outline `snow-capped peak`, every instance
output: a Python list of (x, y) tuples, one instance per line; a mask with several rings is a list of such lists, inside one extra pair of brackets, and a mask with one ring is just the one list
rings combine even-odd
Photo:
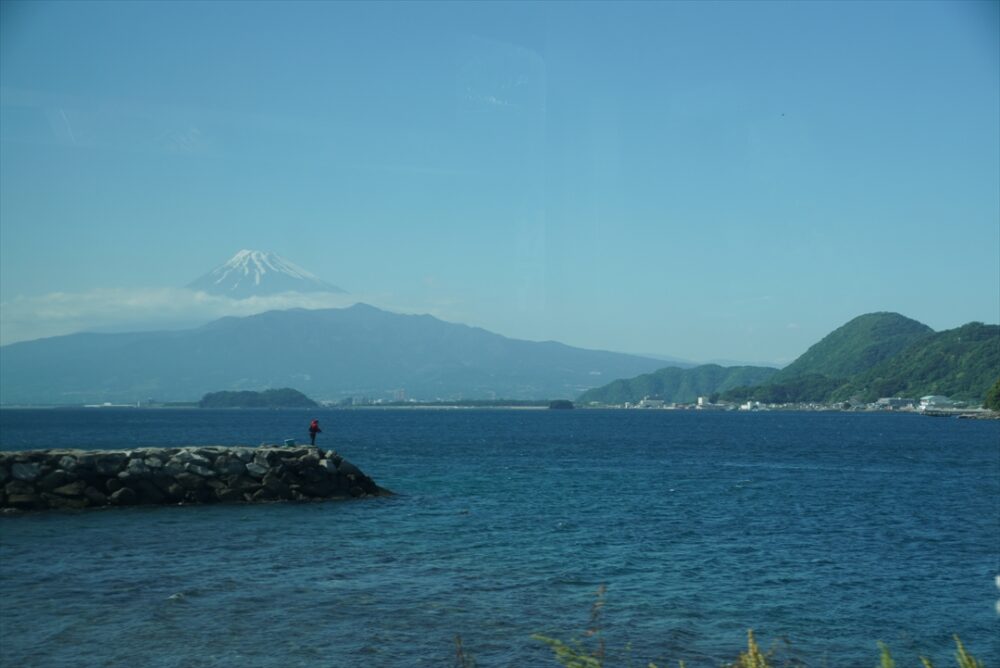
[(242, 249), (225, 263), (188, 285), (192, 289), (239, 299), (254, 296), (287, 292), (345, 292), (339, 288), (325, 282), (315, 275), (274, 253), (263, 251)]

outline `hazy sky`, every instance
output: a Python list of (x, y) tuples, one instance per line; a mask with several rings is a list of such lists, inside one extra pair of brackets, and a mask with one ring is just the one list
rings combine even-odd
[(0, 316), (3, 342), (90, 328), (162, 326), (291, 304), (282, 300), (234, 305), (177, 290), (244, 248), (274, 251), (367, 302), (395, 311), (426, 312), (514, 337), (701, 360), (790, 361), (833, 328), (862, 313), (890, 309), (944, 330), (972, 320), (1000, 322), (1000, 21), (997, 2), (563, 3), (460, 4), (4, 2), (0, 14)]

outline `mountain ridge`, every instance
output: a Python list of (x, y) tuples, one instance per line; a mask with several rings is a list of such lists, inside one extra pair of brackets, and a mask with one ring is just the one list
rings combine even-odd
[[(578, 398), (579, 403), (594, 401), (607, 404), (637, 402), (646, 396), (684, 404), (694, 401), (694, 395), (707, 396), (719, 392), (728, 401), (756, 400), (765, 403), (783, 403), (853, 401), (872, 401), (883, 396), (907, 396), (915, 398), (929, 394), (942, 394), (956, 399), (981, 400), (1000, 375), (1000, 326), (972, 322), (954, 329), (936, 332), (925, 324), (893, 312), (877, 312), (857, 316), (824, 337), (789, 365), (781, 370), (765, 367), (715, 367), (704, 365), (690, 369), (667, 367), (653, 373), (616, 381), (587, 391)], [(743, 370), (744, 378), (724, 374), (722, 370)]]
[(161, 401), (195, 400), (208, 392), (294, 387), (315, 398), (327, 401), (366, 394), (376, 398), (401, 393), (421, 399), (486, 398), (534, 399), (571, 398), (603, 380), (655, 370), (662, 362), (626, 354), (582, 349), (555, 342), (535, 342), (507, 338), (481, 328), (442, 321), (432, 316), (396, 314), (363, 303), (342, 309), (270, 311), (246, 317), (227, 316), (193, 329), (111, 334), (77, 334), (12, 344), (0, 348), (0, 395), (5, 404), (29, 403), (62, 404), (155, 399)]

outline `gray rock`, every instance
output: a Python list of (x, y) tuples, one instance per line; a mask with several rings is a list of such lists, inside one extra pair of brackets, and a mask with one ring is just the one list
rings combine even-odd
[(193, 490), (205, 486), (205, 479), (202, 477), (193, 473), (187, 472), (181, 472), (176, 477), (177, 482), (187, 490)]
[(184, 487), (177, 483), (170, 484), (165, 491), (166, 496), (171, 500), (175, 501), (179, 501), (184, 498), (186, 491)]
[(363, 475), (360, 470), (354, 465), (350, 462), (342, 459), (338, 466), (338, 470), (345, 475)]
[(12, 464), (11, 471), (12, 477), (18, 480), (31, 482), (37, 479), (41, 474), (41, 464), (37, 463), (25, 463), (20, 462)]
[(33, 485), (27, 482), (18, 480), (14, 480), (5, 484), (4, 491), (8, 496), (23, 495), (32, 495), (35, 493), (35, 489)]
[(167, 462), (159, 472), (164, 475), (171, 476), (175, 476), (186, 471), (184, 464), (172, 460)]
[(51, 492), (57, 488), (75, 480), (76, 476), (70, 474), (64, 470), (58, 469), (42, 477), (37, 483), (40, 490), (47, 492)]
[(147, 476), (151, 471), (149, 467), (145, 463), (143, 459), (136, 458), (129, 461), (126, 467), (126, 471), (133, 477), (140, 477)]
[(169, 463), (178, 463), (183, 465), (192, 464), (205, 467), (210, 467), (213, 463), (206, 457), (187, 450), (182, 450), (170, 459)]
[(214, 491), (206, 486), (203, 486), (197, 489), (189, 490), (184, 497), (189, 501), (196, 503), (207, 503), (214, 502), (216, 499)]
[(89, 505), (89, 501), (85, 498), (79, 497), (67, 497), (49, 493), (42, 493), (42, 498), (48, 507), (58, 509), (81, 509), (85, 508)]
[(84, 491), (84, 496), (89, 500), (92, 505), (99, 506), (105, 505), (108, 503), (108, 499), (106, 495), (102, 493), (94, 487), (87, 487)]
[(339, 493), (346, 496), (346, 490), (341, 490), (334, 479), (327, 479), (319, 482), (305, 484), (301, 488), (301, 492), (309, 496), (319, 498), (327, 498), (335, 496)]
[(44, 508), (44, 502), (37, 494), (14, 494), (7, 497), (7, 505), (10, 507), (24, 510)]
[(270, 446), (259, 448), (209, 446), (194, 448), (139, 448), (127, 451), (56, 450), (0, 452), (0, 509), (80, 508), (85, 506), (120, 505), (143, 503), (245, 501), (300, 500), (377, 495), (381, 490), (354, 465), (344, 460), (334, 452), (305, 446), (286, 447)]
[(87, 484), (83, 481), (79, 481), (79, 480), (56, 488), (51, 491), (55, 494), (65, 496), (79, 496), (83, 494), (87, 487)]
[(220, 456), (216, 459), (214, 467), (217, 472), (221, 475), (237, 475), (241, 474), (246, 470), (246, 466), (240, 459), (233, 457)]
[(204, 477), (212, 477), (216, 476), (216, 472), (211, 468), (197, 464), (189, 463), (185, 465), (185, 471)]
[(261, 487), (261, 482), (245, 476), (232, 476), (234, 477), (227, 478), (225, 482), (228, 488), (241, 492), (255, 491)]
[(317, 482), (328, 478), (331, 474), (317, 465), (301, 469), (298, 475), (305, 481), (312, 482)]
[(262, 483), (264, 487), (278, 494), (287, 493), (289, 490), (288, 485), (277, 475), (273, 471), (269, 471), (262, 479)]
[(227, 488), (216, 490), (216, 498), (222, 502), (235, 502), (242, 501), (243, 499), (244, 492)]
[(206, 459), (211, 463), (223, 450), (227, 449), (217, 446), (209, 447), (198, 448), (193, 451), (195, 455)]
[(211, 489), (216, 492), (227, 488), (226, 483), (216, 477), (211, 479), (206, 479), (206, 485)]
[(125, 466), (127, 459), (124, 453), (109, 453), (98, 456), (94, 461), (94, 468), (100, 475), (116, 475)]
[(122, 487), (110, 495), (109, 502), (113, 505), (132, 505), (136, 503), (137, 497), (135, 491), (127, 487)]
[(138, 503), (161, 504), (167, 499), (166, 495), (150, 480), (143, 479), (134, 481), (131, 487), (135, 491)]
[(265, 487), (263, 487), (250, 495), (250, 500), (254, 502), (277, 500), (277, 495), (271, 490)]
[(246, 468), (247, 473), (256, 478), (262, 478), (270, 469), (265, 465), (258, 464), (255, 460), (255, 462), (247, 464), (245, 468)]

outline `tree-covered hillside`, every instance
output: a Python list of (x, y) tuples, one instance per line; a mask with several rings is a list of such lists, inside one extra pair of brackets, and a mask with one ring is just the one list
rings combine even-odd
[[(920, 328), (905, 324), (916, 322), (899, 318), (856, 319), (834, 332), (843, 334), (850, 325), (861, 322), (864, 326), (857, 331), (858, 337), (830, 335), (814, 346), (800, 359), (762, 385), (736, 388), (723, 394), (723, 399), (734, 401), (750, 399), (767, 403), (824, 402), (847, 400), (873, 401), (880, 397), (896, 396), (917, 397), (934, 394), (977, 402), (982, 401), (988, 389), (1000, 374), (1000, 326), (971, 323), (955, 329), (920, 335)], [(859, 369), (847, 376), (831, 376), (816, 372), (788, 374), (788, 368), (802, 369)], [(916, 338), (909, 345), (893, 353), (887, 354), (907, 336)], [(889, 339), (885, 343), (878, 340), (879, 331)], [(886, 354), (877, 364), (871, 360)], [(895, 316), (895, 314), (870, 314), (874, 316)], [(885, 327), (894, 322), (902, 327)]]
[(738, 386), (760, 384), (778, 372), (775, 368), (750, 366), (727, 367), (712, 364), (686, 369), (670, 367), (629, 379), (620, 379), (602, 387), (589, 390), (579, 397), (577, 404), (598, 403), (612, 405), (641, 401), (645, 397), (654, 397), (668, 402), (683, 403), (695, 402), (698, 396), (709, 396)]
[(260, 392), (248, 391), (223, 391), (205, 394), (199, 403), (199, 407), (204, 408), (299, 408), (316, 407), (317, 403), (300, 392), (290, 388), (264, 390)]
[(784, 368), (771, 381), (775, 383), (781, 383), (793, 378), (815, 374), (831, 379), (846, 379), (870, 369), (881, 362), (896, 355), (914, 343), (933, 334), (933, 330), (926, 325), (896, 313), (880, 312), (858, 316), (829, 334), (811, 347), (791, 364)]
[(739, 402), (750, 400), (771, 404), (776, 403), (827, 402), (847, 381), (843, 379), (832, 379), (820, 374), (812, 373), (798, 376), (781, 382), (768, 382), (762, 385), (737, 387), (722, 393), (722, 399), (731, 402)]
[(869, 401), (886, 396), (899, 396), (916, 397), (933, 394), (981, 402), (987, 391), (1000, 375), (1000, 326), (970, 323), (959, 328), (943, 331), (918, 341), (895, 356), (856, 376), (847, 384), (837, 390), (835, 398), (859, 397)]
[(996, 411), (1000, 411), (1000, 378), (999, 376), (996, 382), (987, 393), (984, 400), (984, 407)]

